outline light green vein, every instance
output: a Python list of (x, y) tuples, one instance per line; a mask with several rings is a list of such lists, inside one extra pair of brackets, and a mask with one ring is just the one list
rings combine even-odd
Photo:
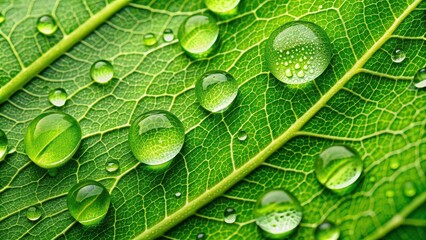
[(401, 23), (423, 0), (416, 0), (400, 15), (383, 35), (354, 65), (341, 79), (337, 81), (335, 85), (327, 92), (304, 114), (290, 127), (283, 133), (244, 165), (226, 177), (216, 185), (202, 194), (191, 202), (175, 212), (171, 215), (167, 216), (157, 224), (138, 235), (134, 238), (139, 240), (154, 239), (161, 236), (168, 230), (195, 213), (199, 209), (216, 198), (220, 196), (254, 170), (282, 146), (296, 135), (299, 130), (321, 109), (325, 106), (328, 101), (354, 76), (362, 71), (362, 68), (365, 64), (373, 55), (376, 51), (380, 49), (387, 40), (392, 37), (393, 33)]
[(23, 68), (18, 74), (1, 88), (0, 89), (0, 104), (7, 100), (11, 96), (20, 89), (39, 73), (47, 67), (54, 61), (66, 52), (72, 47), (79, 42), (117, 12), (127, 5), (132, 0), (116, 0), (94, 15), (81, 25), (69, 35), (64, 35), (63, 39), (27, 67)]

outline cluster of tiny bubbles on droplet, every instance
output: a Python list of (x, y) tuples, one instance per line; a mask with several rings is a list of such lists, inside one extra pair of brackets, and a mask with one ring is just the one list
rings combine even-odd
[(317, 47), (308, 46), (304, 46), (288, 50), (277, 50), (278, 59), (276, 62), (276, 66), (282, 65), (285, 69), (285, 75), (290, 78), (294, 75), (300, 78), (304, 78), (307, 73), (314, 74), (314, 66), (311, 66), (311, 60), (315, 59), (312, 57), (316, 54), (316, 50), (320, 49)]

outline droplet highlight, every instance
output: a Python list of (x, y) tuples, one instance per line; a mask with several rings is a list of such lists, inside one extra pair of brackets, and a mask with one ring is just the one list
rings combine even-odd
[(170, 42), (174, 40), (174, 34), (172, 29), (167, 28), (167, 29), (164, 30), (163, 35), (163, 40), (166, 42)]
[(143, 40), (143, 41), (146, 46), (152, 46), (156, 44), (157, 42), (157, 40), (155, 34), (151, 33), (148, 33), (144, 35)]
[(113, 78), (114, 72), (112, 64), (109, 62), (104, 60), (100, 60), (98, 61), (97, 61), (91, 66), (90, 73), (92, 80), (93, 80), (98, 83), (102, 84), (106, 84), (107, 83)]
[(281, 239), (286, 237), (293, 233), (300, 223), (302, 218), (302, 209), (297, 199), (290, 192), (279, 189), (275, 189), (265, 193), (258, 198), (254, 211), (256, 223), (264, 232), (267, 237), (275, 239)]
[[(265, 54), (266, 62), (269, 69), (274, 76), (281, 81), (288, 84), (302, 84), (313, 80), (322, 74), (331, 62), (332, 52), (332, 46), (329, 38), (324, 30), (319, 26), (311, 22), (301, 21), (295, 21), (286, 23), (278, 28), (271, 34), (266, 43)], [(308, 65), (308, 61), (310, 65), (310, 71), (306, 71), (300, 70), (304, 65)], [(287, 65), (283, 64), (291, 59), (297, 59), (297, 61), (291, 62)], [(280, 54), (285, 51), (286, 55)]]
[(316, 228), (315, 233), (315, 239), (318, 240), (336, 240), (338, 239), (340, 235), (340, 231), (335, 224), (329, 221), (325, 221), (322, 223)]
[(79, 222), (83, 225), (87, 226), (91, 226), (99, 224), (103, 220), (107, 213), (110, 205), (110, 197), (109, 193), (105, 187), (101, 184), (95, 181), (89, 180), (85, 180), (73, 186), (69, 191), (67, 197), (67, 203), (68, 209), (71, 215)]
[(234, 223), (235, 222), (237, 217), (237, 213), (235, 209), (233, 208), (226, 208), (224, 212), (224, 222), (230, 224)]
[(216, 113), (223, 112), (227, 110), (230, 106), (237, 96), (238, 92), (238, 85), (234, 77), (230, 74), (226, 72), (217, 70), (215, 71), (208, 72), (201, 77), (197, 82), (195, 86), (195, 94), (198, 101), (203, 108), (211, 112)]
[(153, 110), (145, 113), (136, 118), (131, 125), (129, 132), (129, 142), (131, 150), (134, 156), (141, 162), (148, 165), (159, 165), (167, 162), (174, 158), (180, 151), (184, 143), (185, 133), (183, 125), (179, 119), (176, 116), (169, 112), (161, 110)]
[(359, 154), (353, 149), (347, 146), (341, 145), (332, 146), (322, 151), (315, 163), (315, 170), (318, 181), (327, 188), (337, 193), (342, 194), (350, 192), (357, 184), (363, 169), (363, 165)]
[(413, 81), (415, 87), (420, 88), (425, 88), (426, 86), (426, 68), (421, 68), (415, 75)]
[(51, 16), (49, 15), (40, 16), (37, 22), (37, 27), (38, 31), (44, 35), (45, 35), (49, 36), (54, 34), (58, 28), (58, 26), (55, 19)]
[(395, 49), (392, 53), (391, 58), (393, 62), (397, 63), (401, 63), (406, 58), (406, 54), (405, 53), (402, 49)]
[(108, 160), (105, 165), (105, 170), (110, 173), (112, 173), (116, 172), (119, 168), (119, 162), (117, 160), (111, 159), (113, 160)]
[(7, 136), (4, 132), (4, 131), (0, 129), (0, 161), (3, 161), (8, 153), (8, 141)]
[(34, 207), (29, 207), (27, 210), (26, 215), (27, 219), (31, 221), (36, 221), (40, 219), (42, 214), (42, 212), (38, 207), (32, 206)]
[(57, 88), (50, 91), (49, 94), (48, 98), (50, 103), (55, 106), (59, 107), (64, 106), (67, 100), (67, 94), (65, 90), (61, 88)]
[(27, 155), (34, 163), (40, 167), (47, 169), (57, 168), (63, 165), (70, 160), (77, 150), (80, 144), (82, 138), (82, 134), (80, 126), (76, 119), (66, 113), (60, 112), (48, 112), (39, 115), (31, 122), (27, 128), (24, 140), (24, 148)]

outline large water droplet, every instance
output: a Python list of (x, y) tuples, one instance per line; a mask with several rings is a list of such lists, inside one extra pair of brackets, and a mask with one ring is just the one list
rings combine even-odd
[(234, 77), (228, 73), (223, 71), (216, 70), (214, 71), (208, 72), (201, 77), (197, 82), (195, 86), (195, 94), (199, 103), (200, 103), (202, 107), (209, 111), (214, 113), (223, 112), (227, 110), (231, 104), (235, 99), (238, 93), (238, 85)]
[(103, 220), (107, 213), (110, 205), (110, 195), (106, 188), (101, 184), (95, 181), (91, 180), (85, 180), (78, 183), (71, 188), (68, 193), (67, 198), (67, 203), (68, 209), (71, 215), (79, 222), (83, 225), (87, 226), (91, 226), (99, 224)]
[(65, 90), (61, 88), (50, 90), (48, 98), (51, 104), (52, 104), (55, 106), (60, 107), (65, 105), (67, 98), (67, 94)]
[(247, 135), (246, 131), (242, 130), (241, 130), (237, 133), (237, 137), (239, 141), (245, 141), (247, 139)]
[(135, 157), (144, 164), (151, 165), (159, 165), (167, 162), (174, 158), (180, 151), (184, 143), (185, 135), (184, 127), (179, 119), (174, 115), (169, 112), (161, 110), (156, 110), (144, 113), (134, 120), (134, 121), (131, 125), (129, 132), (129, 141), (130, 147)]
[(40, 219), (42, 214), (42, 211), (37, 207), (33, 207), (35, 206), (28, 208), (26, 214), (27, 219), (31, 221), (36, 221)]
[[(288, 84), (300, 84), (308, 82), (315, 79), (322, 74), (330, 63), (332, 54), (332, 46), (329, 38), (323, 29), (314, 23), (302, 21), (296, 21), (287, 23), (276, 29), (270, 36), (266, 44), (265, 55), (267, 64), (272, 74), (281, 81)], [(293, 70), (299, 69), (301, 65), (306, 65), (307, 59), (311, 59), (310, 62), (312, 63), (311, 70), (301, 77), (289, 73), (288, 67), (280, 64), (276, 65), (277, 61), (281, 62), (290, 59), (288, 56), (282, 57), (279, 56), (280, 51), (285, 51), (291, 54), (291, 58), (302, 60), (300, 63), (296, 63)]]
[(207, 14), (203, 15), (201, 14), (197, 14), (189, 17), (182, 23), (179, 29), (178, 36), (180, 44), (186, 53), (191, 57), (197, 59), (206, 57), (210, 55), (218, 48), (219, 44), (219, 28), (214, 18)]
[(65, 164), (72, 157), (79, 147), (82, 137), (81, 129), (79, 123), (71, 116), (65, 113), (59, 112), (49, 112), (38, 115), (28, 126), (24, 139), (24, 144), (25, 152), (32, 161), (40, 167), (48, 169), (57, 168)]
[(224, 222), (230, 224), (234, 223), (235, 222), (237, 217), (237, 213), (234, 208), (226, 208), (224, 212)]
[(302, 218), (302, 209), (297, 199), (290, 193), (284, 190), (276, 189), (277, 190), (272, 190), (265, 193), (258, 198), (254, 211), (257, 225), (263, 230), (268, 237), (276, 239), (281, 239), (293, 233), (299, 224)]
[(163, 35), (163, 40), (166, 42), (172, 42), (170, 41), (174, 40), (174, 34), (172, 30), (172, 29), (167, 28), (167, 29), (164, 30)]
[(316, 240), (336, 240), (339, 238), (340, 234), (340, 232), (338, 228), (337, 228), (335, 224), (329, 221), (325, 221), (319, 225), (316, 229), (315, 232), (315, 236)]
[(393, 62), (398, 63), (402, 62), (405, 58), (406, 56), (405, 52), (401, 49), (395, 49), (392, 53), (391, 58)]
[(39, 32), (45, 35), (53, 35), (56, 31), (58, 27), (56, 21), (52, 16), (48, 15), (44, 15), (39, 18), (37, 22), (37, 28)]
[(355, 150), (347, 146), (341, 146), (333, 146), (326, 149), (319, 155), (315, 164), (315, 170), (318, 181), (326, 187), (334, 192), (342, 194), (350, 192), (356, 186), (363, 169), (363, 165), (359, 155)]
[(205, 3), (208, 9), (222, 17), (228, 17), (236, 15), (238, 12), (238, 5), (240, 1), (241, 0), (204, 0)]
[(426, 68), (421, 68), (416, 74), (414, 77), (413, 82), (415, 86), (415, 87), (420, 88), (425, 88), (426, 86)]
[(144, 44), (147, 46), (152, 46), (156, 44), (157, 42), (156, 36), (152, 33), (148, 33), (144, 35), (143, 40)]
[(5, 157), (8, 153), (8, 141), (7, 136), (0, 128), (0, 161), (4, 160)]
[(119, 168), (119, 162), (117, 160), (111, 159), (112, 160), (108, 160), (105, 165), (105, 170), (110, 173), (116, 172)]
[(416, 195), (417, 191), (416, 187), (414, 183), (410, 181), (403, 183), (403, 192), (406, 197), (412, 197)]
[(95, 82), (103, 84), (107, 83), (113, 78), (114, 72), (112, 64), (109, 62), (104, 60), (100, 60), (91, 65), (90, 73), (91, 77)]

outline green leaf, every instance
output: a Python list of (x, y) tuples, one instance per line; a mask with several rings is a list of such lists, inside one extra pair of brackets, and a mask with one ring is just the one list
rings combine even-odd
[[(327, 218), (339, 225), (343, 239), (402, 239), (420, 239), (426, 235), (426, 137), (426, 91), (412, 87), (411, 78), (425, 63), (426, 6), (421, 0), (307, 1), (242, 1), (239, 15), (219, 22), (222, 44), (217, 54), (206, 60), (192, 61), (182, 52), (177, 39), (167, 44), (160, 39), (165, 28), (172, 28), (176, 35), (180, 23), (188, 16), (206, 10), (201, 1), (113, 1), (16, 1), (0, 2), (0, 10), (7, 18), (0, 27), (1, 65), (0, 77), (0, 127), (8, 135), (11, 152), (0, 164), (0, 235), (8, 239), (32, 238), (103, 239), (152, 239), (160, 236), (170, 239), (194, 239), (197, 233), (203, 232), (212, 239), (261, 239), (262, 235), (253, 220), (252, 210), (257, 196), (268, 189), (282, 187), (291, 191), (302, 202), (304, 215), (301, 225), (292, 237), (312, 239), (315, 227)], [(325, 29), (333, 43), (333, 59), (330, 67), (315, 81), (302, 88), (292, 88), (269, 75), (263, 58), (264, 44), (270, 33), (283, 23), (298, 19), (315, 22)], [(61, 110), (75, 117), (81, 123), (84, 139), (74, 158), (53, 177), (30, 161), (23, 149), (23, 134), (30, 121), (43, 112), (54, 109), (48, 101), (48, 91), (58, 87), (66, 89), (70, 98)], [(127, 141), (130, 122), (142, 113), (154, 109), (169, 110), (182, 120), (186, 130), (186, 141), (181, 153), (166, 170), (152, 170), (141, 164), (133, 156)], [(364, 162), (363, 179), (351, 195), (338, 196), (323, 188), (315, 178), (313, 163), (323, 148), (335, 144), (347, 144), (358, 150)], [(86, 228), (75, 222), (67, 210), (66, 194), (75, 183), (87, 179), (100, 181), (111, 192), (112, 204), (104, 222), (96, 228)], [(233, 107), (223, 114), (208, 114), (195, 100), (194, 83), (204, 72), (215, 69), (226, 70), (235, 77), (240, 87), (239, 94)], [(115, 78), (106, 85), (95, 84), (89, 77), (90, 64), (99, 59), (109, 60), (114, 66)], [(35, 27), (37, 17), (49, 13), (57, 19), (60, 28), (52, 37), (46, 37), (38, 33)], [(30, 206), (38, 206), (44, 213), (38, 222), (30, 222), (24, 216)], [(223, 213), (227, 207), (234, 207), (238, 213), (236, 224), (224, 224)], [(402, 48), (408, 56), (402, 63), (392, 63), (390, 56), (395, 48)], [(160, 40), (154, 47), (143, 46), (143, 36), (151, 31)], [(413, 198), (403, 195), (403, 186), (408, 180), (415, 184), (417, 194)], [(120, 162), (120, 170), (115, 173), (105, 172), (105, 163), (112, 158)], [(248, 133), (247, 141), (241, 142), (235, 137), (241, 128)], [(175, 197), (176, 192), (182, 192), (180, 199)]]

